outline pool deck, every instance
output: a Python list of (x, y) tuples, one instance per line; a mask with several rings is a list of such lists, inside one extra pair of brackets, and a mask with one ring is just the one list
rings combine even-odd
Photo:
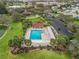
[(32, 30), (43, 30), (45, 32), (41, 34), (42, 38), (42, 39), (40, 40), (36, 39), (38, 40), (34, 39), (36, 40), (30, 40), (32, 41), (32, 45), (35, 46), (39, 46), (40, 45), (45, 46), (50, 44), (50, 40), (52, 39), (56, 39), (55, 38), (53, 31), (52, 31), (50, 26), (42, 28), (31, 28), (27, 29), (25, 36), (25, 39), (30, 39), (30, 34)]

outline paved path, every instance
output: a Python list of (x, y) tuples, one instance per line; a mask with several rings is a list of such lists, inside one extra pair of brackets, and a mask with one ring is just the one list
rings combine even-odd
[(53, 26), (50, 26), (53, 31), (53, 33), (56, 35), (54, 36), (58, 35), (58, 33)]

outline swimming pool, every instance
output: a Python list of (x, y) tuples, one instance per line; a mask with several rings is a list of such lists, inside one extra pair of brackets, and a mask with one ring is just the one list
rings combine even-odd
[(33, 40), (41, 40), (41, 35), (43, 32), (43, 30), (32, 30), (30, 34), (30, 39)]

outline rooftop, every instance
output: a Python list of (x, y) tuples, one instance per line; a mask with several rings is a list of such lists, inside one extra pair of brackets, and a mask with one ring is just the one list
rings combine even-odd
[(42, 27), (46, 24), (40, 23), (33, 23), (32, 26), (35, 27)]

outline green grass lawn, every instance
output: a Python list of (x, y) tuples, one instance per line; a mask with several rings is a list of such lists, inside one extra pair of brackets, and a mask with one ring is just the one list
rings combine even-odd
[(53, 51), (41, 50), (39, 51), (33, 51), (26, 54), (27, 53), (16, 56), (17, 59), (18, 59), (19, 56), (19, 59), (71, 59), (67, 54), (55, 52)]
[(8, 40), (13, 39), (11, 38), (17, 35), (21, 35), (22, 33), (22, 24), (20, 23), (15, 23), (11, 25), (11, 29), (8, 29), (8, 31), (6, 35), (0, 40), (0, 59), (5, 59), (5, 58), (9, 59), (9, 55), (10, 57), (9, 53)]
[(59, 53), (52, 51), (43, 50), (39, 51), (34, 51), (26, 53), (24, 53), (16, 55), (12, 55), (10, 52), (8, 45), (8, 40), (9, 40), (15, 36), (18, 35), (22, 35), (23, 31), (22, 30), (22, 26), (21, 22), (17, 23), (14, 23), (12, 24), (10, 29), (8, 29), (8, 31), (6, 35), (0, 40), (0, 59), (71, 59), (69, 55), (62, 53), (59, 54)]
[(74, 24), (79, 26), (79, 21), (74, 21)]
[(39, 16), (32, 16), (25, 18), (27, 19), (33, 23), (40, 23), (38, 22), (43, 23), (47, 23), (47, 21), (43, 18)]

